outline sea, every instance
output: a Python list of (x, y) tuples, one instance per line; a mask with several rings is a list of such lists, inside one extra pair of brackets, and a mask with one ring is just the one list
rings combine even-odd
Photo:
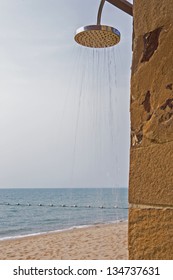
[(75, 188), (53, 189), (0, 189), (0, 240), (10, 239), (27, 236), (57, 231), (63, 231), (74, 228), (86, 227), (99, 224), (117, 223), (127, 220), (128, 216), (128, 192), (127, 188)]

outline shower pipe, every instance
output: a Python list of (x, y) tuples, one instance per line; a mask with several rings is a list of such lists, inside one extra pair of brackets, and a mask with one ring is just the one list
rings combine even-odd
[(101, 16), (103, 8), (104, 5), (106, 1), (120, 9), (126, 13), (132, 16), (133, 16), (133, 5), (127, 1), (125, 0), (101, 0), (101, 1), (98, 12), (97, 21), (97, 25), (100, 25), (101, 20)]

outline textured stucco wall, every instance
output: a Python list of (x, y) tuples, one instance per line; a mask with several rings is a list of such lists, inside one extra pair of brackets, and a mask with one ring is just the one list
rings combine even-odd
[(132, 65), (131, 88), (131, 141), (130, 164), (129, 201), (130, 205), (129, 218), (129, 259), (173, 259), (173, 153), (173, 0), (134, 0), (134, 6), (133, 10), (134, 16), (133, 60)]

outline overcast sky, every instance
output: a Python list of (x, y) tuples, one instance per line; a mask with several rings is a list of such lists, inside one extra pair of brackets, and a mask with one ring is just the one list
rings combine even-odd
[[(100, 0), (0, 0), (0, 188), (73, 187), (128, 187), (129, 146), (129, 108), (132, 24), (132, 18), (108, 3), (104, 7), (102, 17), (102, 23), (116, 27), (121, 33), (121, 42), (115, 47), (116, 65), (116, 88), (115, 93), (118, 99), (114, 109), (118, 115), (117, 123), (113, 129), (114, 141), (110, 143), (111, 133), (105, 122), (100, 131), (98, 127), (94, 128), (96, 138), (90, 129), (95, 125), (84, 99), (80, 109), (83, 113), (85, 107), (85, 115), (79, 112), (79, 101), (82, 76), (80, 72), (83, 67), (91, 57), (91, 53), (86, 50), (82, 54), (82, 47), (76, 44), (73, 38), (76, 29), (84, 25), (95, 24)], [(86, 86), (95, 74), (92, 69), (86, 73), (85, 81), (86, 85), (81, 87), (84, 92)], [(103, 106), (99, 105), (99, 114)], [(101, 141), (95, 141), (101, 137)]]

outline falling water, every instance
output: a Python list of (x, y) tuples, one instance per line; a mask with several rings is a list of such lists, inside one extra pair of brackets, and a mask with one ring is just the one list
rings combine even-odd
[[(119, 116), (119, 104), (117, 88), (116, 59), (116, 53), (115, 48), (103, 49), (93, 49), (77, 47), (76, 50), (73, 71), (70, 86), (65, 101), (62, 119), (64, 125), (62, 129), (66, 131), (66, 135), (70, 136), (69, 142), (68, 142), (71, 148), (68, 147), (69, 151), (69, 161), (71, 158), (71, 168), (70, 181), (75, 188), (75, 182), (77, 177), (90, 178), (91, 185), (95, 186), (96, 181), (95, 176), (95, 172), (100, 173), (108, 182), (108, 187), (118, 187), (118, 148), (119, 143), (118, 138)], [(70, 128), (70, 135), (67, 133)], [(104, 187), (103, 185), (99, 187)]]

